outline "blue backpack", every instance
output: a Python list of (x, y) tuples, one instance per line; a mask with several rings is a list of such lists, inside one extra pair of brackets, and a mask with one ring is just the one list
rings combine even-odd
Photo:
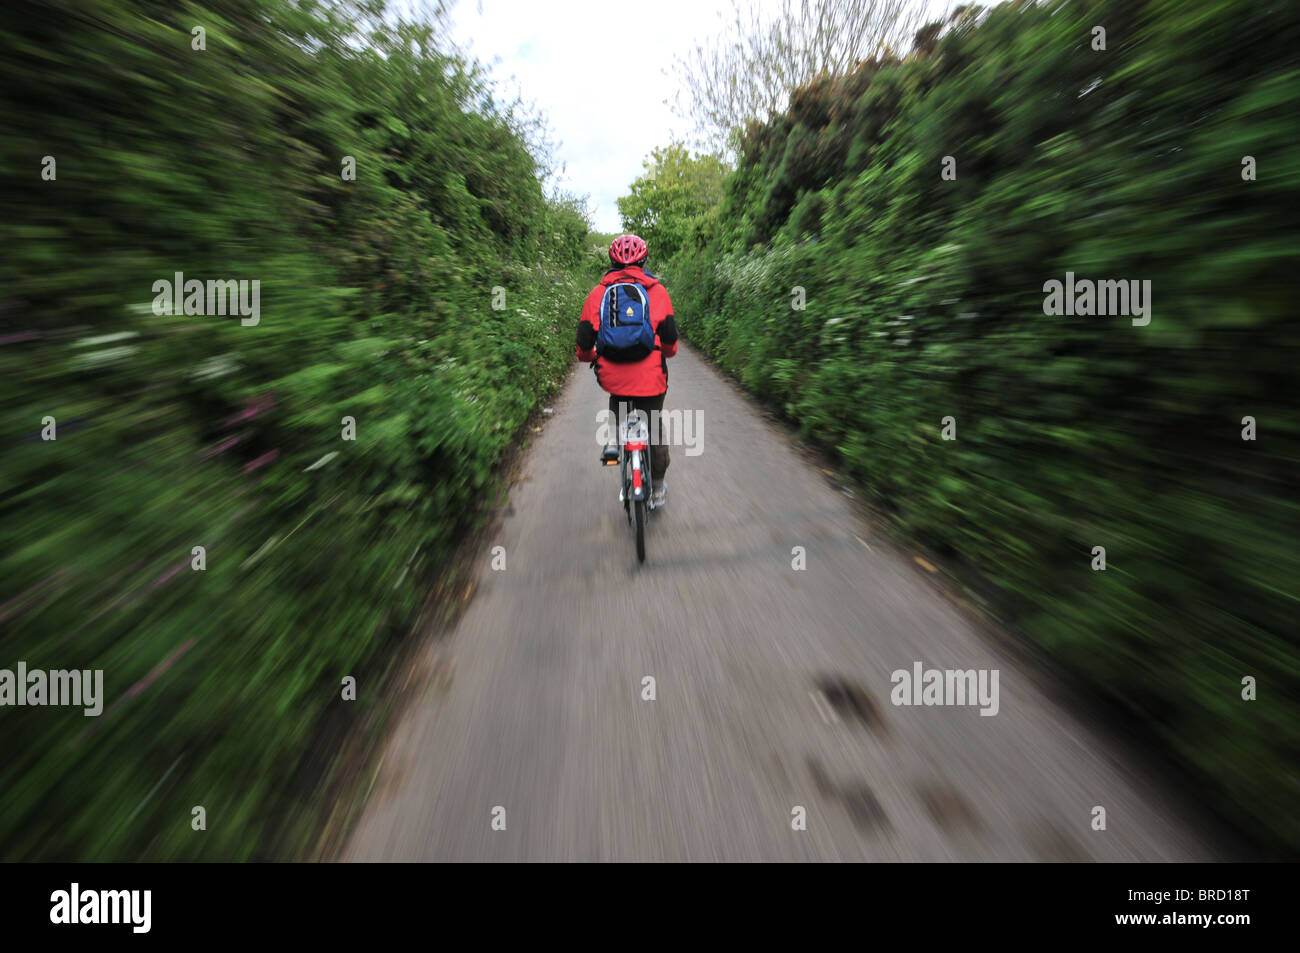
[(598, 356), (615, 363), (635, 362), (644, 359), (655, 349), (655, 334), (650, 315), (648, 288), (636, 281), (626, 280), (608, 286), (601, 300), (596, 346)]

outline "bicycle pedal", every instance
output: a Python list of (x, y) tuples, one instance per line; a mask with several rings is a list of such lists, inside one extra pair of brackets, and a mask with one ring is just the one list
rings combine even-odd
[(603, 466), (617, 466), (619, 462), (619, 452), (616, 446), (611, 448), (607, 448), (603, 451), (600, 459)]

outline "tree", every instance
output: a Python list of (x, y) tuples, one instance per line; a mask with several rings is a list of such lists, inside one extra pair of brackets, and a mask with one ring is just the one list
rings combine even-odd
[(664, 261), (674, 256), (685, 242), (693, 222), (720, 202), (723, 180), (730, 170), (717, 155), (692, 155), (684, 144), (674, 143), (666, 147), (655, 149), (644, 163), (645, 173), (632, 184), (630, 194), (616, 200), (625, 230), (637, 233), (646, 239), (656, 260)]

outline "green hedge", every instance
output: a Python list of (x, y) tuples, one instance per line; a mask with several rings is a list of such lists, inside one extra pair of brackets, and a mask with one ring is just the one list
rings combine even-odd
[[(424, 597), (421, 583), (444, 562), (492, 487), (494, 465), (532, 409), (561, 381), (585, 284), (587, 222), (573, 208), (544, 198), (537, 150), (517, 113), (494, 104), (473, 65), (443, 52), (442, 36), (342, 6), (276, 2), (160, 3), (76, 0), (11, 20), (0, 36), (6, 188), (0, 203), (6, 250), (0, 266), (0, 435), (4, 443), (0, 529), (0, 668), (103, 668), (107, 709), (98, 719), (60, 708), (0, 708), (0, 857), (7, 859), (249, 858), (285, 850), (310, 835), (319, 779), (300, 765), (328, 764), (319, 728), (339, 707), (341, 678), (366, 672), (355, 712), (378, 704), (378, 681)], [(260, 280), (260, 324), (246, 327), (235, 317), (154, 315), (152, 284), (179, 271), (191, 278)], [(207, 571), (191, 570), (191, 548), (206, 546)], [(206, 807), (207, 831), (191, 831), (193, 805)], [(39, 436), (47, 414), (57, 421), (56, 441)], [(193, 49), (192, 26), (205, 27), (206, 50)], [(356, 440), (342, 440), (343, 417), (355, 418)], [(57, 161), (55, 180), (40, 176), (45, 155)], [(344, 156), (355, 158), (355, 181), (342, 178)], [(505, 288), (505, 309), (492, 309), (495, 287)]]
[[(786, 114), (749, 129), (717, 218), (667, 270), (683, 331), (754, 392), (777, 403), (813, 439), (833, 449), (909, 535), (951, 559), (971, 584), (992, 589), (1009, 620), (1094, 690), (1128, 708), (1201, 783), (1201, 797), (1279, 851), (1300, 849), (1300, 709), (1297, 643), (1297, 360), (1295, 208), (1300, 207), (1299, 8), (1282, 2), (1116, 2), (1001, 5), (907, 61), (875, 64), (797, 91)], [(1122, 317), (1056, 317), (1043, 314), (1045, 281), (1080, 277), (1152, 281), (1152, 320), (1143, 328)], [(1258, 678), (1258, 701), (1242, 701), (1242, 677)], [(1092, 547), (1105, 546), (1109, 568), (1092, 572)], [(955, 417), (957, 440), (941, 440), (941, 419)], [(940, 180), (944, 156), (956, 159), (957, 180)], [(791, 309), (793, 286), (806, 288), (807, 310)], [(1258, 161), (1258, 180), (1241, 178), (1246, 154)], [(1241, 439), (1246, 415), (1257, 419), (1258, 440)], [(1107, 30), (1107, 50), (1092, 50), (1095, 25)]]

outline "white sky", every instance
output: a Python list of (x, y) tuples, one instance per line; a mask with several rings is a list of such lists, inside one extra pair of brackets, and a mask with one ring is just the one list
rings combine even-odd
[[(453, 11), (456, 40), (493, 69), (493, 74), (544, 110), (559, 147), (557, 156), (565, 168), (556, 185), (579, 194), (590, 194), (596, 230), (613, 233), (621, 228), (615, 200), (625, 194), (651, 151), (689, 133), (689, 123), (674, 116), (666, 103), (676, 90), (671, 68), (677, 55), (686, 55), (698, 41), (724, 27), (718, 14), (730, 12), (732, 0), (649, 0), (645, 3), (598, 0), (462, 0)], [(625, 52), (634, 36), (645, 55), (628, 56)]]
[[(544, 111), (555, 139), (559, 141), (558, 158), (565, 168), (555, 185), (568, 191), (589, 195), (596, 229), (607, 233), (621, 230), (615, 199), (625, 194), (651, 150), (690, 134), (690, 123), (673, 115), (667, 103), (675, 92), (674, 60), (722, 30), (733, 6), (730, 0), (461, 0), (452, 10), (455, 41), (490, 67), (507, 95), (517, 91)], [(645, 53), (635, 57), (627, 54), (632, 37)], [(774, 6), (780, 0), (752, 0), (760, 8)], [(942, 0), (927, 0), (932, 8), (950, 5)]]

